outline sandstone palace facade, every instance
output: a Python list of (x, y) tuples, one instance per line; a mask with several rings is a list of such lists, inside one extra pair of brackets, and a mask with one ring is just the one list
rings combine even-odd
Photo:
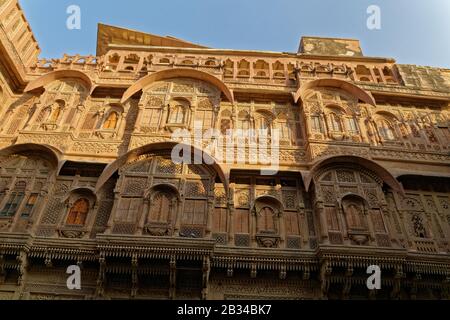
[[(37, 59), (40, 50), (21, 8), (16, 0), (0, 0), (0, 299), (418, 299), (450, 299), (450, 69), (397, 64), (393, 59), (364, 56), (357, 40), (303, 37), (297, 53), (213, 49), (171, 37), (165, 37), (99, 24), (96, 56), (65, 56), (59, 59)], [(274, 175), (263, 175), (255, 146), (244, 139), (232, 151), (245, 160), (206, 162), (217, 158), (221, 150), (206, 148), (214, 137), (201, 137), (188, 150), (205, 152), (204, 164), (173, 163), (170, 152), (178, 142), (172, 135), (178, 128), (194, 132), (194, 122), (201, 122), (204, 129), (214, 128), (233, 141), (233, 129), (266, 129), (279, 131), (279, 143), (269, 151), (279, 153), (279, 171)], [(368, 290), (366, 268), (377, 264), (382, 270), (381, 290)], [(81, 290), (67, 289), (67, 267), (72, 265), (81, 267)]]

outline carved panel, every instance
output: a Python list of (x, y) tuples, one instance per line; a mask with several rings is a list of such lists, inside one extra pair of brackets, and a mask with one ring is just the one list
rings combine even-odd
[(249, 208), (250, 206), (250, 193), (248, 189), (239, 189), (235, 191), (235, 205), (236, 207)]
[(203, 197), (207, 196), (208, 182), (206, 181), (191, 181), (186, 183), (185, 189), (185, 193), (186, 197)]
[(58, 198), (51, 198), (48, 203), (43, 215), (42, 222), (40, 223), (47, 224), (56, 224), (60, 218), (61, 214), (63, 214), (66, 207), (64, 203)]
[(250, 236), (247, 234), (235, 234), (235, 245), (239, 247), (249, 247), (250, 245)]
[(175, 164), (171, 159), (167, 159), (159, 158), (158, 159), (156, 170), (156, 173), (169, 174), (181, 174), (182, 172), (182, 165), (179, 164)]
[(296, 209), (298, 205), (297, 192), (296, 190), (284, 190), (283, 192), (282, 190), (283, 201), (284, 207), (285, 205), (285, 209), (291, 209), (295, 210)]
[(123, 189), (123, 194), (136, 196), (140, 196), (143, 195), (144, 191), (145, 191), (147, 182), (147, 178), (134, 178), (126, 177)]

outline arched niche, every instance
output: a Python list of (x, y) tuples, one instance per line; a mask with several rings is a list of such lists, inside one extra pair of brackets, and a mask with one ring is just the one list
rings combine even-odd
[(366, 103), (376, 107), (376, 102), (372, 95), (368, 92), (361, 88), (349, 82), (343, 80), (331, 78), (325, 78), (323, 79), (319, 79), (308, 82), (302, 85), (293, 96), (294, 96), (294, 101), (297, 102), (301, 99), (303, 101), (309, 89), (320, 87), (328, 87), (340, 89), (347, 92), (351, 95)]
[(124, 103), (136, 93), (140, 91), (144, 88), (155, 82), (163, 80), (179, 78), (188, 78), (195, 79), (207, 82), (218, 88), (231, 103), (235, 102), (233, 93), (222, 80), (219, 79), (208, 73), (202, 71), (196, 70), (176, 68), (161, 71), (148, 75), (142, 78), (135, 83), (129, 88), (125, 92), (122, 97), (121, 102)]
[(323, 159), (317, 161), (312, 167), (308, 173), (304, 173), (305, 188), (308, 191), (312, 180), (319, 170), (327, 166), (331, 165), (335, 163), (340, 163), (357, 164), (372, 171), (390, 187), (395, 191), (401, 194), (405, 194), (403, 188), (401, 185), (389, 171), (377, 163), (371, 160), (356, 156), (350, 155), (343, 155), (341, 156), (333, 156)]
[(256, 228), (256, 239), (261, 247), (274, 248), (278, 246), (281, 238), (281, 229), (280, 231), (282, 215), (284, 209), (282, 203), (275, 197), (265, 195), (257, 198), (254, 202), (252, 209), (252, 211), (255, 216)]
[(85, 86), (89, 94), (93, 92), (94, 86), (93, 82), (90, 77), (86, 74), (80, 71), (76, 70), (58, 70), (46, 74), (30, 82), (25, 88), (24, 92), (31, 92), (45, 87), (52, 82), (57, 80), (72, 79), (77, 79), (81, 81)]
[(0, 159), (16, 154), (21, 155), (34, 155), (42, 158), (50, 162), (55, 169), (59, 169), (59, 165), (62, 164), (61, 157), (62, 159), (62, 152), (56, 148), (52, 146), (43, 145), (37, 144), (33, 144), (19, 144), (8, 147), (0, 150)]
[(166, 183), (162, 183), (152, 186), (145, 194), (145, 198), (147, 202), (144, 208), (145, 219), (143, 229), (143, 233), (152, 236), (170, 236), (173, 234), (175, 223), (181, 202), (181, 196), (179, 190), (173, 185)]
[(159, 153), (166, 153), (170, 154), (172, 150), (175, 146), (183, 146), (192, 151), (192, 155), (196, 152), (203, 154), (203, 158), (206, 163), (213, 163), (206, 166), (216, 173), (218, 177), (224, 186), (227, 194), (229, 186), (228, 179), (229, 175), (213, 157), (199, 149), (193, 146), (181, 144), (177, 142), (161, 142), (159, 143), (149, 144), (135, 149), (122, 156), (112, 163), (107, 166), (101, 176), (100, 176), (96, 185), (96, 190), (99, 190), (113, 174), (126, 164), (134, 161), (143, 155), (150, 153), (158, 154)]

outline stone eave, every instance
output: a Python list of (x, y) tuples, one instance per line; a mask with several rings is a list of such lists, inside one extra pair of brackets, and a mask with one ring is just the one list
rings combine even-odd
[[(136, 30), (99, 23), (97, 30), (97, 56), (103, 55), (108, 51), (108, 47), (115, 41), (124, 42), (130, 42), (130, 44), (143, 42), (150, 46), (163, 44), (172, 47), (183, 47), (204, 48), (208, 47), (191, 42), (171, 36), (162, 36), (140, 31)], [(107, 36), (106, 43), (103, 44), (104, 36)]]
[(140, 256), (148, 257), (157, 256), (164, 256), (179, 255), (183, 256), (187, 255), (198, 256), (212, 255), (215, 245), (215, 240), (211, 239), (172, 238), (162, 238), (146, 236), (109, 235), (97, 235), (97, 246), (98, 250), (105, 252), (106, 255), (121, 256), (129, 256), (131, 252), (136, 253)]

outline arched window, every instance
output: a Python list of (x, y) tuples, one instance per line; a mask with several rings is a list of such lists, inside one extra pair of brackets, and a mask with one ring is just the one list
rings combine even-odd
[(229, 130), (231, 130), (232, 123), (231, 120), (231, 113), (227, 110), (226, 110), (221, 113), (221, 117), (220, 128), (221, 134), (225, 135), (229, 134)]
[(20, 181), (15, 184), (14, 188), (9, 197), (9, 198), (4, 207), (0, 213), (0, 216), (5, 217), (13, 217), (16, 213), (20, 206), (23, 200), (25, 195), (26, 184), (24, 181)]
[(330, 126), (332, 131), (337, 132), (342, 132), (342, 126), (340, 117), (336, 114), (334, 113), (330, 113), (329, 118), (330, 116)]
[(36, 120), (37, 123), (41, 123), (47, 121), (47, 118), (48, 120), (50, 116), (52, 111), (51, 107), (46, 107), (40, 112)]
[(53, 111), (51, 115), (49, 120), (51, 121), (49, 122), (57, 122), (59, 118), (61, 113), (61, 109), (60, 107), (56, 107)]
[(314, 132), (318, 132), (322, 133), (323, 132), (322, 123), (319, 115), (312, 115), (311, 117), (311, 121), (312, 131)]
[(249, 62), (245, 60), (241, 60), (238, 64), (238, 76), (244, 77), (248, 77), (250, 74), (250, 64)]
[(381, 120), (378, 124), (380, 135), (384, 140), (395, 140), (395, 136), (394, 131), (392, 127), (389, 122), (385, 120)]
[(367, 230), (367, 225), (364, 210), (364, 204), (361, 199), (355, 198), (348, 198), (344, 199), (342, 204), (346, 219), (347, 225), (350, 230)]
[(78, 200), (72, 205), (72, 206), (67, 217), (66, 224), (73, 225), (83, 225), (85, 224), (87, 215), (89, 211), (89, 202), (86, 198), (82, 198)]
[(353, 118), (354, 117), (348, 119), (348, 128), (351, 133), (357, 133), (359, 132), (356, 120), (357, 119)]
[(275, 213), (273, 209), (269, 207), (264, 207), (260, 210), (259, 214), (258, 229), (259, 232), (270, 233), (276, 233), (275, 223), (274, 218)]
[(224, 73), (226, 77), (233, 77), (234, 71), (234, 62), (229, 59), (225, 61), (224, 69)]
[(291, 139), (293, 129), (292, 125), (287, 121), (288, 117), (284, 114), (280, 114), (277, 119), (279, 132), (281, 140), (290, 141)]
[(241, 111), (238, 116), (238, 129), (245, 130), (249, 130), (250, 128), (249, 114), (245, 111)]
[(170, 111), (169, 122), (171, 124), (183, 124), (185, 121), (185, 117), (186, 113), (185, 108), (181, 105), (177, 105), (173, 107), (172, 107)]
[(149, 214), (149, 218), (150, 222), (167, 222), (170, 220), (172, 209), (171, 203), (173, 198), (169, 193), (165, 192), (159, 192), (155, 194), (152, 201)]
[(106, 129), (115, 129), (117, 125), (118, 119), (118, 114), (115, 112), (111, 112), (108, 116), (104, 123), (103, 128)]
[(263, 116), (260, 116), (260, 117), (256, 119), (256, 124), (255, 122), (256, 128), (260, 131), (256, 133), (261, 136), (265, 136), (264, 135), (268, 137), (271, 136), (271, 121), (267, 118)]

